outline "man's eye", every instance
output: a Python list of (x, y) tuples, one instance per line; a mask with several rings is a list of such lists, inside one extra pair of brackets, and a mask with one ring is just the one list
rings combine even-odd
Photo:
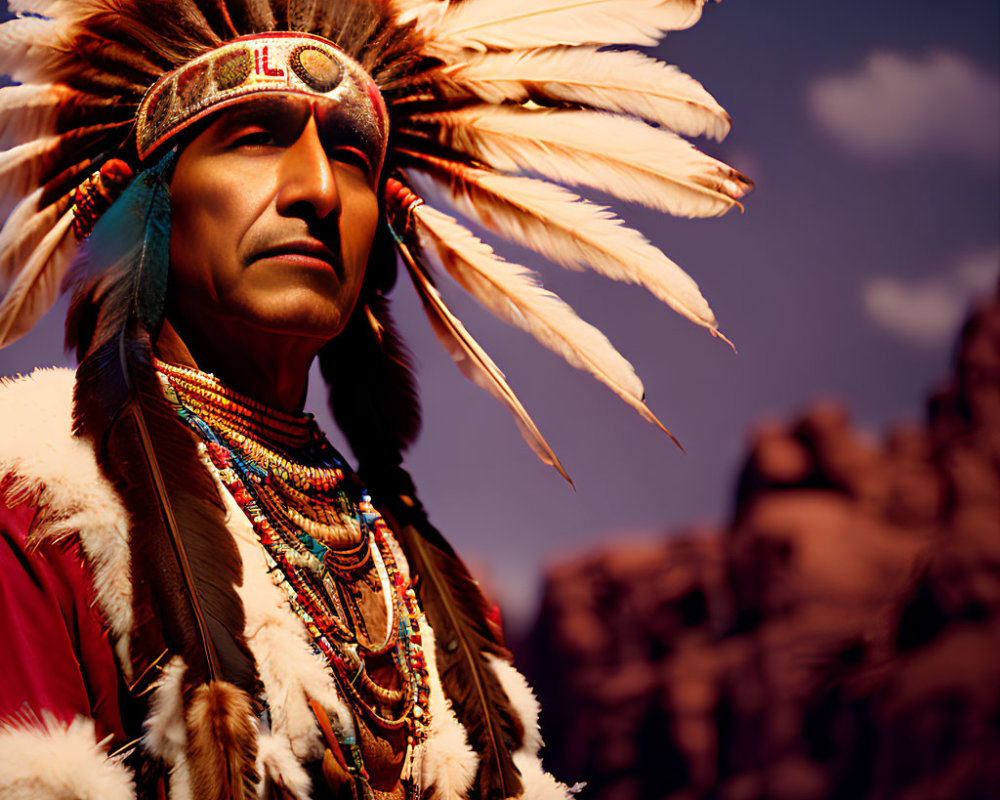
[(332, 156), (335, 161), (357, 168), (367, 176), (370, 176), (372, 169), (371, 165), (367, 157), (359, 150), (353, 147), (339, 147), (334, 150)]
[(235, 148), (246, 147), (259, 147), (274, 146), (278, 143), (276, 137), (269, 131), (259, 130), (261, 131), (254, 131), (243, 134), (234, 139), (231, 146)]

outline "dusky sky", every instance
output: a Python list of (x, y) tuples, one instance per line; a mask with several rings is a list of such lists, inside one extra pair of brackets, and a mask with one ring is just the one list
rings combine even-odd
[[(589, 376), (572, 369), (525, 335), (497, 322), (454, 289), (446, 294), (464, 323), (494, 357), (576, 483), (576, 492), (529, 452), (504, 408), (461, 376), (434, 338), (405, 278), (394, 291), (396, 317), (416, 358), (424, 409), (424, 432), (406, 460), (433, 521), (484, 578), (513, 622), (526, 621), (533, 611), (544, 565), (557, 557), (607, 543), (726, 519), (749, 432), (764, 419), (788, 417), (818, 399), (837, 398), (846, 403), (856, 424), (878, 437), (895, 421), (920, 418), (927, 389), (946, 373), (952, 340), (969, 306), (996, 288), (1000, 250), (1000, 6), (993, 0), (843, 0), (824, 3), (730, 0), (708, 6), (695, 28), (670, 35), (653, 53), (699, 79), (733, 116), (733, 130), (724, 143), (698, 143), (752, 177), (758, 187), (746, 200), (746, 213), (710, 220), (677, 220), (618, 203), (615, 208), (696, 278), (739, 354), (674, 314), (646, 292), (589, 274), (568, 273), (507, 247), (498, 251), (541, 272), (543, 282), (607, 334), (643, 377), (649, 406), (682, 441), (686, 455)], [(37, 365), (72, 364), (61, 348), (64, 303), (58, 304), (32, 333), (0, 353), (0, 376), (28, 371)], [(333, 432), (317, 371), (306, 406)]]

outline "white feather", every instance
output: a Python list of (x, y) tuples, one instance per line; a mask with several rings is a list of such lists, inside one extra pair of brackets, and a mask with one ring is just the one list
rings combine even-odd
[(6, 294), (16, 274), (24, 265), (29, 255), (61, 215), (66, 206), (56, 203), (43, 210), (38, 209), (38, 203), (42, 196), (45, 187), (39, 187), (16, 206), (0, 230), (0, 297)]
[(465, 0), (457, 4), (430, 4), (409, 12), (408, 18), (413, 18), (416, 11), (422, 14), (421, 26), (427, 38), (426, 51), (448, 60), (465, 49), (524, 49), (557, 45), (600, 44), (626, 44), (655, 45), (666, 31), (690, 27), (699, 19), (704, 0), (503, 0)]
[(60, 0), (8, 0), (8, 6), (11, 13), (20, 14), (28, 13), (33, 14), (39, 14), (45, 16), (51, 16), (50, 10)]
[(500, 259), (491, 249), (453, 219), (424, 204), (414, 209), (413, 216), (423, 245), (433, 247), (446, 271), (481, 304), (501, 319), (531, 334), (542, 344), (561, 356), (574, 367), (588, 371), (651, 422), (663, 427), (643, 402), (643, 387), (631, 364), (621, 356), (600, 330), (584, 321), (560, 298), (540, 286), (525, 268)]
[(40, 182), (54, 176), (45, 174), (46, 170), (51, 168), (55, 160), (67, 154), (76, 154), (76, 161), (67, 161), (61, 165), (67, 169), (85, 162), (76, 141), (105, 131), (110, 132), (129, 123), (109, 123), (74, 129), (58, 135), (47, 136), (21, 144), (0, 152), (0, 218), (5, 217), (21, 198), (35, 190)]
[(403, 24), (413, 19), (419, 19), (429, 13), (435, 12), (443, 5), (447, 5), (448, 0), (391, 0), (390, 4), (393, 12), (396, 16), (397, 22)]
[(45, 156), (59, 145), (61, 136), (48, 136), (0, 152), (0, 217), (6, 216), (20, 199), (35, 189), (42, 175)]
[(65, 52), (57, 21), (35, 17), (22, 17), (0, 24), (0, 74), (10, 74), (14, 80), (24, 83), (50, 80), (60, 57)]
[(446, 178), (457, 207), (467, 216), (478, 220), (487, 228), (568, 268), (589, 267), (611, 279), (644, 285), (653, 295), (690, 320), (715, 332), (717, 328), (715, 317), (694, 280), (635, 230), (628, 227), (608, 209), (581, 199), (570, 191), (541, 180), (503, 175), (428, 158), (429, 164), (442, 170), (430, 174), (443, 182)]
[(488, 103), (511, 101), (522, 103), (529, 99), (575, 104), (632, 115), (669, 128), (686, 136), (704, 135), (717, 140), (723, 139), (730, 130), (730, 118), (719, 104), (698, 82), (675, 67), (636, 52), (614, 52), (587, 48), (556, 48), (524, 52), (486, 53), (479, 58), (443, 70), (450, 79)]
[(51, 306), (57, 298), (62, 279), (75, 249), (75, 241), (71, 233), (73, 210), (67, 210), (36, 248), (0, 303), (0, 349), (24, 335)]
[(56, 117), (65, 104), (72, 99), (75, 103), (83, 98), (80, 93), (58, 84), (48, 85), (25, 84), (0, 88), (0, 149), (8, 148), (16, 142), (25, 142), (29, 140), (55, 134)]
[(699, 151), (681, 137), (633, 119), (598, 112), (579, 110), (528, 111), (520, 107), (477, 105), (465, 109), (413, 116), (414, 120), (439, 126), (439, 141), (506, 173), (533, 171), (565, 184), (588, 186), (620, 198), (686, 218), (716, 216), (728, 211), (748, 189), (751, 183), (737, 171)]
[(572, 486), (572, 481), (530, 416), (508, 384), (504, 375), (486, 352), (467, 331), (461, 321), (454, 315), (422, 268), (415, 260), (404, 243), (400, 243), (399, 248), (432, 327), (440, 342), (466, 378), (487, 391), (496, 399), (505, 404), (511, 412), (524, 439), (543, 463), (555, 467)]
[(7, 149), (0, 152), (0, 180), (13, 173), (20, 167), (32, 162), (58, 145), (63, 135), (55, 134), (23, 143)]

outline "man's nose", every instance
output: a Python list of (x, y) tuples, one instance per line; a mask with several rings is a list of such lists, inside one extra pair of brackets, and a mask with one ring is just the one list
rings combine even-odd
[(341, 201), (336, 176), (319, 135), (315, 117), (311, 114), (298, 138), (282, 155), (279, 178), (280, 185), (277, 197), (277, 209), (281, 214), (293, 215), (295, 206), (302, 204), (310, 205), (319, 219), (324, 219), (333, 214), (339, 214)]

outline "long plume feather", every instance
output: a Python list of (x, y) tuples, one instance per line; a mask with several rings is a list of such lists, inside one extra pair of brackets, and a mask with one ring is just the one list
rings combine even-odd
[(554, 294), (541, 288), (524, 268), (502, 260), (486, 245), (451, 218), (424, 204), (415, 208), (413, 215), (422, 244), (433, 246), (445, 270), (476, 299), (499, 318), (531, 334), (542, 344), (561, 356), (573, 366), (589, 372), (648, 420), (673, 437), (645, 405), (643, 387), (631, 364), (623, 358), (598, 329), (578, 317), (572, 309)]
[(0, 349), (24, 335), (52, 305), (58, 296), (61, 283), (70, 261), (75, 243), (71, 232), (73, 217), (72, 210), (66, 210), (47, 234), (42, 238), (13, 282), (0, 305)]
[(732, 208), (751, 185), (745, 177), (723, 163), (701, 153), (682, 138), (632, 119), (585, 110), (529, 111), (521, 108), (477, 105), (466, 109), (414, 116), (414, 121), (439, 127), (439, 141), (503, 172), (516, 173), (531, 170), (565, 184), (587, 186), (658, 210), (685, 217), (717, 216)]
[(61, 85), (41, 85), (27, 84), (0, 88), (0, 150), (8, 148), (13, 144), (56, 134), (56, 122), (60, 111), (66, 102), (79, 100), (79, 93)]
[(428, 51), (448, 60), (463, 49), (522, 49), (560, 45), (576, 45), (589, 43), (655, 45), (666, 31), (688, 28), (699, 19), (704, 0), (506, 0), (502, 4), (486, 0), (464, 0), (459, 4), (431, 3), (411, 10), (403, 17), (425, 15), (420, 25), (428, 39)]
[(37, 175), (41, 173), (42, 167), (35, 163), (56, 149), (63, 139), (62, 135), (54, 134), (30, 141), (28, 141), (0, 152), (0, 191), (6, 189), (5, 182), (13, 180), (20, 167), (35, 167), (31, 170), (32, 180), (37, 180)]
[(715, 317), (694, 280), (641, 235), (604, 207), (585, 201), (568, 190), (543, 180), (503, 175), (442, 159), (410, 153), (420, 168), (448, 186), (459, 210), (507, 239), (537, 252), (554, 262), (571, 269), (589, 267), (613, 280), (643, 285), (655, 296), (688, 319), (718, 335)]
[(42, 238), (48, 233), (67, 207), (53, 204), (43, 210), (38, 207), (44, 191), (44, 187), (39, 187), (15, 207), (0, 230), (0, 298), (8, 292), (12, 282)]
[(559, 460), (538, 429), (536, 425), (507, 382), (505, 376), (486, 352), (468, 332), (462, 323), (446, 305), (424, 269), (419, 265), (406, 245), (401, 240), (398, 246), (436, 336), (466, 378), (487, 391), (509, 409), (525, 441), (542, 462), (553, 467), (572, 485), (572, 481)]
[(730, 117), (699, 82), (674, 67), (637, 52), (609, 52), (590, 47), (492, 53), (442, 70), (451, 81), (489, 103), (536, 101), (549, 104), (572, 104), (631, 115), (668, 128), (686, 136), (704, 136), (721, 141), (730, 130)]
[(35, 17), (24, 17), (8, 21), (0, 27), (0, 74), (9, 74), (16, 80), (23, 83), (32, 82), (36, 79), (51, 80), (51, 74), (58, 66), (60, 57), (65, 55), (66, 50), (59, 33), (58, 23), (52, 20)]

